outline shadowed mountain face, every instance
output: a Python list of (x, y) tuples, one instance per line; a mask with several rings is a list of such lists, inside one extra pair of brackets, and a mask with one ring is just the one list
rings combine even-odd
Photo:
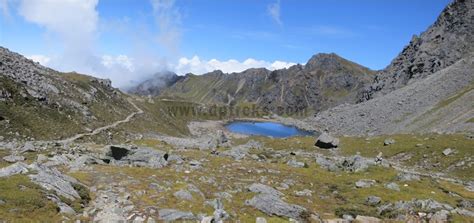
[(169, 87), (148, 90), (146, 94), (159, 92), (153, 95), (159, 95), (165, 97), (177, 98), (202, 103), (212, 103), (232, 105), (251, 103), (273, 111), (283, 108), (290, 108), (294, 111), (300, 111), (306, 109), (310, 111), (319, 111), (338, 104), (355, 101), (357, 95), (364, 85), (371, 82), (373, 72), (367, 68), (342, 58), (335, 54), (317, 54), (310, 59), (306, 65), (296, 65), (286, 69), (272, 71), (262, 68), (251, 69), (238, 73), (225, 74), (220, 71), (216, 71), (201, 75), (195, 75), (189, 74)]
[(389, 66), (377, 74), (372, 84), (368, 86), (359, 99), (363, 101), (385, 94), (406, 85), (411, 81), (424, 78), (453, 64), (474, 51), (474, 2), (471, 0), (456, 0), (445, 8), (434, 24), (425, 31), (419, 37), (415, 35), (410, 42), (396, 58), (392, 62)]
[(0, 136), (7, 137), (20, 137), (24, 135), (41, 139), (58, 139), (91, 129), (124, 118), (134, 110), (125, 99), (125, 95), (111, 87), (111, 81), (74, 73), (61, 73), (43, 66), (5, 48), (0, 47), (0, 130)]

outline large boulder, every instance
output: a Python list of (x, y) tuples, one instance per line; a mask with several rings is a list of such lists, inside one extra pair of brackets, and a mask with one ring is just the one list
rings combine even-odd
[(278, 196), (271, 194), (258, 194), (251, 199), (246, 201), (246, 205), (251, 206), (271, 216), (273, 215), (282, 217), (286, 217), (299, 220), (306, 218), (307, 212), (305, 208), (298, 205), (293, 204), (289, 204), (285, 202)]
[(338, 147), (339, 143), (339, 139), (331, 136), (327, 133), (322, 133), (317, 139), (315, 145), (320, 148), (327, 149), (334, 148)]
[(34, 163), (29, 167), (37, 173), (29, 175), (29, 178), (35, 183), (47, 190), (51, 190), (56, 192), (56, 194), (62, 196), (71, 200), (73, 200), (81, 198), (77, 191), (76, 191), (73, 184), (80, 184), (77, 180), (73, 178), (63, 174), (56, 169), (52, 168), (48, 168), (48, 167), (40, 164)]
[(116, 165), (123, 166), (131, 165), (134, 166), (154, 168), (161, 168), (167, 165), (169, 156), (166, 152), (161, 151), (150, 148), (129, 146), (122, 146), (112, 145), (106, 147), (104, 156), (101, 158), (104, 162)]
[(282, 217), (286, 217), (298, 220), (305, 220), (308, 214), (306, 209), (298, 205), (293, 204), (289, 204), (285, 202), (280, 198), (283, 194), (277, 190), (269, 186), (257, 183), (254, 183), (248, 187), (249, 191), (256, 193), (259, 193), (252, 198), (252, 199), (245, 201), (245, 204), (253, 207), (271, 216), (273, 215)]

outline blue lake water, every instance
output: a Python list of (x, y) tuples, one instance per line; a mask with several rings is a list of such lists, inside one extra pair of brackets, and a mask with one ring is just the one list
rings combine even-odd
[(313, 135), (312, 132), (299, 129), (293, 126), (289, 126), (278, 123), (270, 122), (262, 122), (240, 121), (236, 121), (226, 125), (227, 129), (232, 132), (241, 134), (252, 135), (268, 136), (276, 138), (282, 138), (296, 136), (300, 136)]

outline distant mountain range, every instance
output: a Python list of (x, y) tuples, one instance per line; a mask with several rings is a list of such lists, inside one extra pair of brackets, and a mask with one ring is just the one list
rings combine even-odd
[(237, 73), (226, 74), (219, 70), (201, 75), (188, 74), (182, 78), (173, 73), (163, 73), (143, 82), (129, 92), (143, 95), (149, 95), (180, 99), (207, 104), (211, 103), (216, 104), (236, 105), (247, 103), (256, 104), (273, 112), (280, 108), (290, 108), (296, 110), (320, 111), (338, 104), (355, 101), (365, 85), (372, 82), (374, 71), (332, 53), (332, 54), (316, 54), (304, 65), (296, 65), (289, 68), (271, 71), (264, 68), (256, 68)]
[[(348, 135), (387, 134), (406, 132), (454, 132), (463, 131), (474, 132), (474, 3), (470, 0), (456, 0), (445, 8), (435, 23), (419, 36), (414, 36), (412, 40), (392, 62), (388, 67), (380, 71), (374, 71), (334, 54), (316, 54), (304, 65), (296, 65), (289, 68), (271, 71), (263, 68), (249, 69), (239, 73), (224, 74), (220, 70), (201, 75), (190, 74), (179, 76), (171, 72), (158, 73), (152, 78), (132, 88), (129, 92), (140, 95), (151, 95), (181, 101), (205, 104), (238, 105), (255, 105), (276, 112), (281, 108), (308, 111), (305, 122), (322, 130)], [(5, 48), (0, 47), (0, 129), (0, 137), (24, 137), (34, 136), (40, 139), (56, 139), (82, 132), (120, 120), (136, 110), (127, 100), (130, 96), (112, 87), (110, 81), (75, 73), (63, 73), (47, 68)], [(162, 113), (156, 117), (147, 116), (147, 121), (163, 119)], [(171, 124), (177, 120), (171, 118), (165, 122)]]

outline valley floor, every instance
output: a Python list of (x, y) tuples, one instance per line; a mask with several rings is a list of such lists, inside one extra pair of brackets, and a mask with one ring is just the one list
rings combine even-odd
[[(168, 117), (188, 126), (177, 127), (175, 136), (160, 134), (155, 129), (142, 130), (153, 124), (161, 126), (181, 125), (176, 121), (168, 123), (160, 113), (149, 114), (164, 104), (136, 99), (132, 103), (137, 110), (125, 119), (96, 130), (59, 141), (0, 141), (0, 217), (0, 221), (72, 221), (76, 220), (100, 222), (121, 221), (148, 222), (174, 221), (229, 222), (285, 222), (289, 221), (310, 222), (350, 222), (355, 219), (361, 222), (394, 221), (461, 222), (474, 221), (474, 159), (472, 151), (474, 144), (473, 136), (466, 134), (412, 134), (365, 137), (342, 137), (338, 148), (322, 149), (315, 146), (315, 136), (295, 137), (279, 139), (233, 134), (224, 129), (225, 120), (217, 120)], [(273, 117), (272, 121), (295, 125), (305, 129), (311, 128), (300, 121), (290, 118)], [(160, 123), (151, 121), (150, 117), (160, 117)], [(165, 127), (168, 132), (174, 131), (169, 127)]]

